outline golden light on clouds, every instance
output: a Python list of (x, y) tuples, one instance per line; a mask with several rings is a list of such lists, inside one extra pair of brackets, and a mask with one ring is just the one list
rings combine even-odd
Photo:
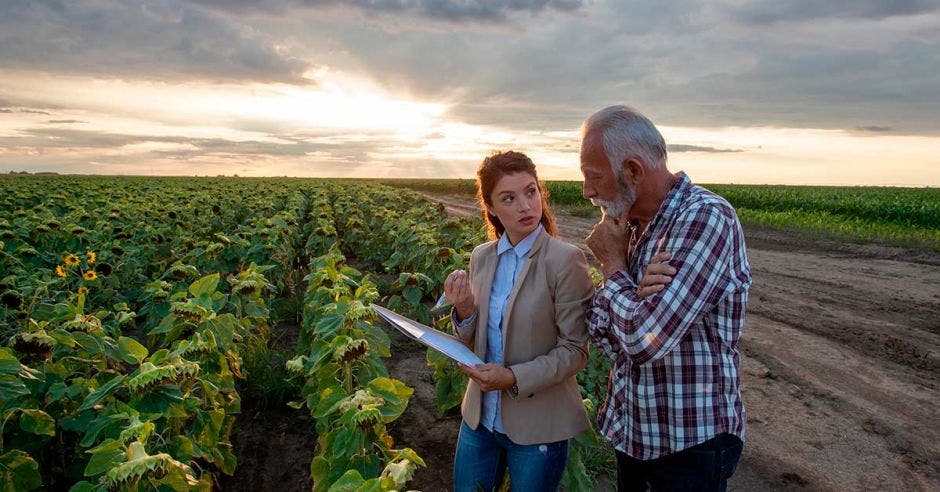
[[(0, 114), (0, 170), (48, 170), (50, 163), (60, 163), (59, 172), (115, 174), (211, 174), (373, 177), (472, 177), (480, 160), (492, 151), (514, 149), (526, 152), (536, 161), (543, 179), (580, 179), (578, 168), (579, 133), (576, 127), (568, 131), (519, 130), (495, 125), (471, 124), (453, 117), (447, 101), (423, 101), (392, 92), (369, 79), (322, 68), (308, 74), (310, 85), (301, 86), (276, 83), (224, 84), (105, 79), (26, 72), (6, 72), (0, 82), (0, 99), (26, 101), (40, 110), (9, 110)], [(761, 127), (695, 128), (662, 124), (660, 128), (670, 146), (670, 170), (684, 169), (697, 182), (901, 185), (909, 186), (940, 185), (940, 137), (906, 136), (838, 130)], [(585, 117), (596, 108), (585, 108)]]

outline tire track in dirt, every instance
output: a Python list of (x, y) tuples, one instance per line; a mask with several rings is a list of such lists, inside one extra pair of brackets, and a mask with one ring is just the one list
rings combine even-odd
[[(940, 254), (871, 245), (854, 245), (802, 237), (778, 231), (747, 227), (745, 231), (754, 281), (743, 340), (742, 390), (748, 417), (747, 442), (742, 460), (729, 488), (736, 490), (940, 490), (940, 300)], [(582, 242), (596, 221), (558, 213), (559, 235), (584, 249), (589, 259), (593, 259)], [(477, 204), (467, 197), (421, 194), (443, 205), (452, 216), (479, 215)], [(451, 437), (439, 436), (435, 441), (448, 448), (451, 463), (459, 420), (450, 421)], [(448, 490), (450, 469), (437, 484), (425, 483), (425, 490)], [(427, 375), (431, 370), (416, 366), (410, 370)], [(431, 421), (412, 424), (431, 426)], [(430, 378), (417, 375), (416, 382)], [(435, 456), (448, 452), (436, 449)]]

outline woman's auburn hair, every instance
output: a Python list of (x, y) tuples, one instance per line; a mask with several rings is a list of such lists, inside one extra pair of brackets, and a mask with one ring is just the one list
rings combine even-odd
[(534, 178), (538, 186), (541, 199), (542, 211), (540, 222), (547, 233), (553, 236), (557, 234), (556, 220), (548, 201), (549, 193), (544, 183), (539, 180), (534, 164), (530, 158), (521, 152), (512, 151), (496, 152), (484, 158), (477, 171), (477, 197), (487, 228), (487, 235), (489, 239), (499, 239), (506, 229), (497, 216), (488, 212), (493, 205), (492, 200), (493, 190), (500, 179), (508, 174), (527, 173)]

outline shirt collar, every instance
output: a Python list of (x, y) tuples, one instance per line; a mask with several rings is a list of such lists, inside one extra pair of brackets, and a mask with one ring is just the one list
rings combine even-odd
[(542, 230), (544, 230), (544, 226), (540, 223), (534, 231), (533, 231), (514, 247), (511, 244), (507, 233), (502, 234), (497, 245), (497, 254), (500, 255), (512, 248), (517, 256), (518, 257), (523, 257), (528, 253)]
[(676, 175), (676, 180), (664, 199), (660, 209), (651, 222), (648, 228), (653, 226), (653, 223), (671, 217), (680, 207), (686, 198), (692, 185), (691, 181), (683, 171), (679, 171)]

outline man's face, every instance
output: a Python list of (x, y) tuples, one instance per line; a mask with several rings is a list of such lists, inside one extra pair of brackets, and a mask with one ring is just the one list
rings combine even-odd
[(586, 136), (582, 142), (581, 151), (581, 170), (584, 177), (583, 196), (588, 199), (596, 206), (602, 207), (608, 216), (617, 217), (623, 216), (629, 211), (636, 199), (636, 189), (614, 174), (602, 145), (596, 138)]

